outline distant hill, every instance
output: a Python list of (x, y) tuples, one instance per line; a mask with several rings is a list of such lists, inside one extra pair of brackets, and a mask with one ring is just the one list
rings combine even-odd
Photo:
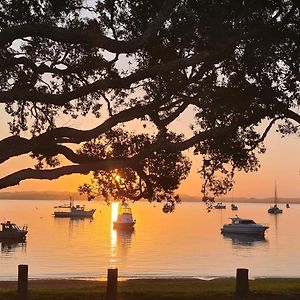
[(67, 200), (71, 197), (72, 197), (77, 200), (85, 200), (87, 196), (81, 196), (79, 193), (75, 192), (66, 192), (44, 191), (39, 192), (33, 191), (24, 191), (22, 192), (0, 192), (0, 199), (11, 200)]
[[(233, 198), (226, 197), (222, 198), (216, 198), (215, 200), (216, 202), (220, 202), (233, 203), (231, 202), (238, 203), (270, 203), (270, 204), (274, 202), (274, 197), (264, 198), (255, 198), (239, 197)], [(200, 194), (199, 197), (186, 195), (182, 194), (180, 196), (183, 202), (200, 202), (202, 201), (202, 197)], [(300, 203), (300, 198), (286, 198), (282, 197), (282, 198), (279, 197), (277, 202), (280, 203)]]
[[(43, 191), (39, 192), (33, 191), (25, 191), (21, 192), (0, 192), (0, 199), (9, 200), (68, 200), (71, 196), (76, 200), (86, 200), (86, 196), (82, 196), (77, 192), (70, 192), (66, 191), (62, 192), (48, 191)], [(241, 197), (231, 198), (225, 197), (223, 198), (217, 198), (216, 201), (231, 203), (231, 202), (242, 203), (240, 202), (249, 203), (273, 203), (274, 199), (273, 197), (265, 198), (251, 198)], [(196, 196), (192, 196), (181, 194), (180, 196), (183, 202), (202, 202), (202, 195)], [(278, 203), (300, 203), (300, 199), (296, 198), (278, 198)]]

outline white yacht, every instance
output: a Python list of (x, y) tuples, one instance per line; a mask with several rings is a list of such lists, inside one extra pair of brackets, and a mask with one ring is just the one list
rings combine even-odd
[(21, 228), (20, 228), (14, 223), (9, 222), (11, 221), (6, 221), (8, 222), (1, 223), (2, 229), (0, 232), (0, 239), (25, 239), (26, 234), (28, 233), (27, 226), (28, 225), (25, 225)]
[(56, 217), (62, 217), (81, 218), (92, 218), (94, 213), (96, 210), (97, 209), (86, 210), (84, 205), (76, 205), (75, 206), (74, 201), (71, 197), (70, 199), (70, 203), (67, 205), (57, 206), (53, 207), (55, 208), (54, 215)]
[(231, 224), (225, 224), (221, 229), (221, 233), (230, 233), (251, 234), (259, 234), (263, 235), (266, 229), (270, 228), (269, 227), (264, 225), (255, 223), (252, 219), (247, 219), (236, 216), (231, 218), (230, 218), (232, 222)]
[(123, 200), (120, 206), (119, 204), (119, 210), (118, 214), (117, 219), (114, 223), (113, 221), (113, 227), (116, 229), (133, 230), (136, 222), (133, 218), (131, 209), (128, 204), (124, 201)]

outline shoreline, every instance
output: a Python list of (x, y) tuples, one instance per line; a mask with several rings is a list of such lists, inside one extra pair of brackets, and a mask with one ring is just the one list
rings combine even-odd
[[(67, 288), (100, 287), (105, 287), (107, 282), (106, 278), (96, 279), (95, 280), (89, 279), (53, 279), (49, 278), (45, 279), (32, 279), (28, 278), (28, 284), (30, 288)], [(158, 283), (187, 284), (196, 282), (204, 284), (209, 284), (213, 282), (235, 281), (235, 277), (216, 277), (209, 279), (205, 279), (193, 277), (175, 277), (161, 278), (158, 277), (154, 278), (127, 278), (129, 279), (119, 278), (117, 282), (121, 285), (144, 283)], [(258, 278), (249, 278), (249, 282), (269, 281), (270, 282), (287, 281), (291, 281), (300, 282), (300, 277), (260, 277)], [(18, 282), (17, 280), (0, 280), (0, 289), (6, 289), (17, 288)]]
[[(119, 281), (115, 290), (119, 299), (126, 300), (147, 300), (151, 299), (162, 300), (192, 300), (196, 299), (209, 300), (221, 299), (224, 300), (242, 300), (246, 299), (251, 300), (283, 300), (300, 299), (300, 278), (295, 279), (281, 278), (249, 280), (249, 289), (246, 296), (236, 294), (236, 278), (222, 279), (207, 280), (195, 279), (130, 279), (126, 281)], [(41, 280), (29, 280), (28, 285), (28, 298), (32, 300), (39, 300), (43, 299), (52, 300), (59, 300), (63, 299), (74, 300), (83, 299), (87, 300), (106, 299), (108, 290), (106, 281), (101, 281), (57, 279), (45, 279)], [(16, 300), (21, 298), (18, 295), (18, 286), (17, 282), (10, 282), (0, 281), (0, 300)]]

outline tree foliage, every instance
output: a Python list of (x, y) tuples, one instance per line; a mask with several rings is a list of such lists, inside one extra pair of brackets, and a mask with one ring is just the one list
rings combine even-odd
[[(95, 191), (104, 196), (138, 198), (145, 197), (152, 201), (166, 201), (171, 211), (178, 198), (172, 194), (190, 170), (190, 162), (181, 153), (190, 148), (203, 157), (203, 164), (199, 171), (204, 178), (203, 193), (221, 195), (231, 188), (235, 170), (254, 171), (260, 166), (256, 155), (265, 151), (263, 141), (273, 125), (277, 124), (282, 135), (299, 133), (299, 74), (300, 6), (297, 0), (246, 0), (176, 0), (153, 1), (105, 0), (86, 1), (26, 0), (0, 0), (0, 101), (11, 118), (9, 125), (11, 136), (0, 140), (0, 163), (22, 154), (28, 154), (37, 159), (36, 169), (24, 169), (0, 179), (0, 188), (11, 186), (29, 178), (54, 179), (67, 174), (95, 172), (93, 185), (85, 184), (80, 189), (92, 196)], [(72, 117), (85, 116), (88, 124), (91, 113), (98, 119), (98, 126), (86, 130), (61, 126), (56, 122), (63, 115)], [(180, 132), (171, 132), (171, 125), (187, 110), (194, 111), (190, 121), (193, 135), (185, 138)], [(134, 132), (122, 127), (132, 120), (141, 121)], [(59, 154), (70, 160), (70, 165), (60, 166)], [(82, 147), (76, 150), (72, 144)]]

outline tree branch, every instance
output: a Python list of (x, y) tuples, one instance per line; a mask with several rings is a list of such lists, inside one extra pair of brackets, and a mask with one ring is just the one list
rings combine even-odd
[(33, 103), (40, 102), (47, 104), (52, 104), (62, 106), (74, 99), (96, 92), (100, 90), (104, 91), (109, 89), (124, 88), (130, 88), (131, 84), (138, 82), (145, 79), (164, 74), (198, 64), (213, 56), (223, 50), (219, 49), (217, 50), (207, 50), (191, 57), (175, 60), (162, 64), (151, 66), (145, 69), (139, 70), (129, 76), (115, 79), (111, 79), (107, 78), (98, 80), (92, 83), (78, 88), (68, 93), (58, 94), (43, 93), (36, 90), (21, 89), (14, 89), (7, 91), (0, 91), (0, 103), (5, 103), (15, 101), (20, 101), (19, 98), (23, 101), (29, 101)]
[(109, 52), (116, 53), (132, 53), (148, 44), (158, 31), (169, 16), (176, 4), (177, 0), (165, 0), (158, 15), (155, 20), (151, 23), (142, 36), (128, 41), (118, 41), (104, 36), (100, 30), (95, 32), (95, 30), (87, 29), (55, 27), (49, 24), (24, 24), (17, 26), (5, 28), (0, 32), (0, 48), (3, 47), (17, 39), (30, 36), (35, 37), (49, 38), (51, 40), (63, 43), (76, 44), (87, 44), (93, 47), (97, 47), (108, 50)]
[(102, 170), (108, 170), (124, 168), (129, 167), (133, 167), (137, 163), (132, 159), (116, 159), (112, 160), (101, 160), (88, 164), (77, 165), (65, 166), (59, 168), (48, 170), (37, 170), (29, 168), (21, 170), (17, 172), (11, 174), (0, 179), (0, 189), (19, 184), (22, 181), (26, 179), (44, 179), (53, 180), (65, 175), (76, 174), (87, 174), (91, 171)]

